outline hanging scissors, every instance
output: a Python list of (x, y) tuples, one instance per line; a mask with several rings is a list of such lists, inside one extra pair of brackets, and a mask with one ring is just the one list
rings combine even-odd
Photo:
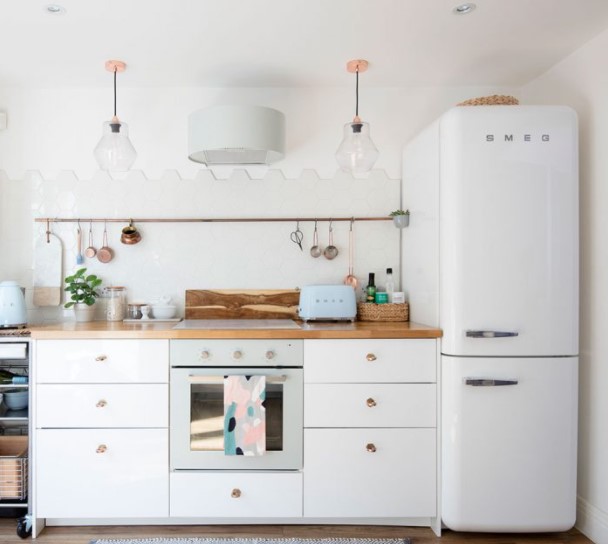
[(301, 251), (303, 251), (302, 243), (303, 239), (303, 234), (299, 227), (299, 221), (297, 221), (296, 230), (291, 233), (290, 238), (292, 242), (298, 245)]

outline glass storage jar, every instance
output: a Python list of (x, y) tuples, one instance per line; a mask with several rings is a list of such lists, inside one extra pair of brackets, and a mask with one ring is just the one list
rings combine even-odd
[(125, 318), (126, 310), (126, 288), (121, 286), (111, 286), (106, 288), (108, 294), (108, 298), (106, 312), (106, 317), (107, 321), (121, 321)]

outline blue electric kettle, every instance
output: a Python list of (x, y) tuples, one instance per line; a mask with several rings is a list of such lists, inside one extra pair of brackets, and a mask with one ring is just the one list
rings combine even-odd
[(0, 329), (5, 328), (21, 328), (27, 326), (27, 314), (24, 294), (24, 290), (20, 287), (16, 281), (4, 281), (0, 283)]

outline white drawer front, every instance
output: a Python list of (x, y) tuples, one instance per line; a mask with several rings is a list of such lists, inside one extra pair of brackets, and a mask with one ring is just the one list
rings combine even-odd
[(85, 427), (89, 428), (112, 427), (168, 427), (168, 384), (76, 384), (72, 385), (54, 384), (40, 384), (37, 388), (37, 400), (36, 407), (38, 428), (56, 428)]
[[(304, 517), (426, 517), (436, 515), (436, 435), (434, 429), (306, 429), (305, 434), (304, 475)], [(376, 452), (367, 451), (368, 444), (375, 446)]]
[(434, 384), (305, 384), (305, 414), (304, 423), (305, 427), (436, 427), (436, 388)]
[(432, 382), (436, 381), (436, 339), (352, 339), (347, 340), (305, 340), (304, 356), (305, 379), (306, 383), (327, 383)]
[(155, 383), (167, 383), (169, 368), (169, 340), (39, 340), (36, 345), (36, 374), (38, 383), (128, 383), (132, 382)]
[(170, 477), (171, 484), (170, 515), (174, 517), (236, 517), (241, 518), (264, 517), (302, 517), (302, 473), (280, 473), (256, 472), (208, 473), (172, 473)]
[[(39, 517), (61, 517), (65, 518), (94, 517), (166, 517), (168, 513), (168, 430), (150, 429), (133, 429), (87, 430), (42, 430), (37, 432), (36, 464), (37, 483), (36, 503)], [(106, 452), (96, 453), (101, 444), (107, 447)]]

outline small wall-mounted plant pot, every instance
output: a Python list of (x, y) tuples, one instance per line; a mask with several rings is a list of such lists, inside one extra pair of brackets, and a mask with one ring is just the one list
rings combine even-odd
[(404, 214), (406, 215), (397, 215), (393, 216), (393, 222), (395, 227), (401, 229), (405, 228), (409, 225), (409, 221), (410, 215), (408, 214)]

